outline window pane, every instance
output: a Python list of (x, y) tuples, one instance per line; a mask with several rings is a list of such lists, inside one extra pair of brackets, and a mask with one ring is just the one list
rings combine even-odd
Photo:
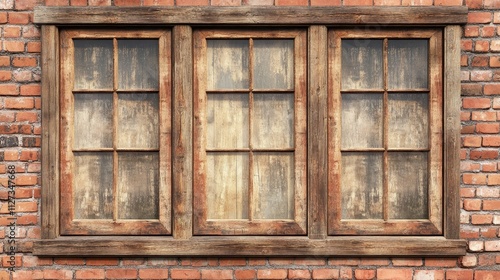
[(95, 148), (112, 148), (112, 135), (113, 129), (112, 122), (113, 103), (111, 94), (74, 94), (74, 149)]
[(254, 101), (252, 127), (252, 144), (253, 148), (294, 148), (294, 94), (254, 94)]
[(428, 40), (418, 39), (413, 39), (409, 40), (389, 40), (388, 44), (388, 79), (389, 89), (403, 89), (426, 88), (428, 87)]
[(388, 160), (389, 205), (390, 206), (389, 215), (390, 219), (428, 219), (428, 176), (427, 153), (421, 153), (417, 152), (405, 153), (390, 153)]
[(158, 40), (133, 40), (128, 39), (124, 40), (118, 40), (118, 89), (158, 89), (158, 71), (159, 59)]
[(294, 194), (295, 190), (294, 173), (294, 158), (293, 153), (254, 153), (253, 178), (253, 191), (254, 197), (253, 214), (255, 219), (292, 219), (294, 216)]
[(342, 63), (341, 67), (342, 71), (342, 79), (341, 83), (342, 90), (353, 89), (383, 89), (383, 59), (382, 52), (383, 40), (355, 39), (348, 39), (346, 40), (342, 40)]
[(158, 148), (159, 134), (158, 130), (159, 126), (158, 103), (158, 94), (118, 94), (118, 118), (117, 141), (117, 148)]
[(214, 89), (249, 89), (249, 75), (248, 71), (249, 59), (249, 53), (248, 40), (239, 40), (231, 39), (229, 40), (207, 40), (207, 87), (209, 90)]
[(112, 40), (74, 40), (74, 80), (74, 89), (113, 89), (113, 44)]
[(342, 94), (342, 149), (357, 148), (381, 148), (383, 145), (383, 98), (382, 94)]
[(248, 148), (249, 129), (248, 114), (248, 94), (209, 94), (207, 97), (207, 130), (206, 134), (207, 140), (207, 148), (223, 148), (227, 149), (244, 148)]
[(279, 39), (277, 40), (254, 40), (254, 56), (255, 60), (254, 65), (254, 83), (253, 87), (256, 89), (294, 89), (294, 40), (290, 39)]
[(342, 219), (383, 219), (383, 177), (382, 166), (383, 160), (382, 153), (342, 153), (342, 177), (341, 184), (342, 206)]
[(428, 94), (390, 94), (388, 99), (389, 113), (389, 125), (388, 142), (389, 148), (427, 148), (429, 139), (428, 134), (429, 129), (428, 120), (429, 111)]
[(117, 186), (118, 192), (118, 219), (158, 219), (158, 208), (159, 200), (158, 196), (159, 190), (159, 158), (157, 153), (118, 153), (118, 182)]
[(74, 214), (75, 219), (113, 219), (113, 158), (112, 153), (81, 153), (75, 153), (74, 158), (73, 190)]
[(248, 219), (248, 189), (249, 161), (247, 153), (208, 153), (206, 166), (207, 170), (207, 219)]

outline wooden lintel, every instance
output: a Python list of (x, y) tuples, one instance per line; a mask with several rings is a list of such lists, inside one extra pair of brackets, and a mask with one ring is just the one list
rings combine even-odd
[(34, 243), (33, 255), (50, 256), (62, 255), (70, 256), (187, 256), (291, 256), (302, 256), (306, 255), (323, 256), (455, 256), (464, 255), (466, 251), (466, 241), (446, 239), (442, 237), (345, 237), (329, 238), (320, 240), (316, 239), (289, 237), (278, 237), (274, 238), (264, 237), (197, 237), (186, 240), (176, 240), (170, 237), (161, 238), (147, 237), (124, 237), (108, 238), (100, 237), (91, 238), (79, 237), (66, 237), (49, 240), (39, 240)]
[(468, 10), (467, 6), (381, 7), (366, 6), (360, 7), (117, 7), (113, 6), (107, 7), (54, 7), (40, 6), (35, 8), (34, 22), (38, 24), (71, 25), (106, 25), (110, 24), (133, 25), (172, 25), (179, 24), (202, 25), (335, 25), (355, 25), (359, 24), (372, 25), (439, 25), (466, 24)]

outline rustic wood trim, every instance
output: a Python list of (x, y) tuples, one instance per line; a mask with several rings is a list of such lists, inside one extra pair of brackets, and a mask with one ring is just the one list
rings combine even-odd
[(442, 237), (400, 237), (396, 240), (392, 237), (342, 237), (312, 240), (305, 237), (282, 237), (198, 237), (187, 240), (177, 240), (170, 238), (146, 237), (116, 238), (60, 238), (52, 240), (39, 240), (34, 243), (33, 254), (41, 256), (56, 256), (60, 255), (75, 256), (158, 256), (232, 256), (348, 256), (456, 256), (465, 255), (466, 245), (466, 240), (449, 240)]
[(328, 32), (325, 26), (315, 26), (309, 27), (308, 37), (308, 78), (309, 82), (308, 93), (309, 100), (308, 115), (308, 153), (309, 157), (308, 166), (308, 231), (308, 236), (312, 239), (324, 239), (327, 235), (327, 205), (328, 171), (328, 149), (327, 126), (328, 110), (326, 101), (328, 92), (327, 88), (328, 74), (326, 60), (327, 62), (327, 38)]
[(278, 25), (293, 25), (316, 24), (326, 25), (337, 24), (414, 25), (465, 24), (467, 20), (467, 14), (468, 10), (466, 6), (440, 6), (418, 7), (338, 7), (57, 7), (35, 6), (34, 20), (36, 24), (86, 25), (109, 24), (137, 25), (166, 24), (192, 24), (207, 25), (212, 24), (235, 25), (255, 25), (259, 24)]
[(462, 31), (461, 26), (449, 26), (444, 29), (444, 128), (444, 156), (443, 167), (445, 171), (444, 176), (444, 213), (445, 221), (444, 226), (445, 238), (458, 239), (460, 231), (460, 198), (459, 194), (460, 184), (460, 158), (459, 156), (460, 148), (460, 55), (461, 51), (460, 46)]
[(57, 27), (53, 26), (42, 26), (42, 48), (41, 65), (43, 74), (42, 77), (42, 145), (41, 149), (42, 173), (42, 187), (41, 194), (43, 198), (41, 202), (42, 215), (41, 216), (41, 232), (42, 238), (57, 238), (59, 231), (59, 137), (59, 62), (59, 31)]
[(192, 149), (193, 117), (193, 95), (192, 34), (192, 29), (188, 26), (175, 26), (172, 33), (173, 41), (172, 47), (173, 67), (172, 79), (173, 85), (173, 102), (172, 111), (173, 121), (172, 142), (173, 162), (173, 188), (172, 192), (173, 210), (173, 237), (180, 239), (189, 239), (192, 235), (192, 200), (193, 176), (192, 161), (193, 153)]

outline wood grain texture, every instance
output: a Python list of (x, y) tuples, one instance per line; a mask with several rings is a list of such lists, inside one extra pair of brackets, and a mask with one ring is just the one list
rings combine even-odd
[(60, 238), (53, 240), (39, 240), (34, 243), (33, 255), (54, 256), (59, 255), (80, 256), (187, 256), (263, 256), (361, 256), (454, 256), (465, 255), (466, 241), (462, 240), (448, 240), (442, 237), (400, 237), (396, 239), (392, 237), (342, 237), (313, 240), (307, 238), (279, 236), (279, 237), (198, 237), (187, 240), (177, 240), (170, 238), (147, 237), (117, 238)]
[(310, 27), (308, 31), (308, 96), (309, 100), (308, 121), (308, 168), (308, 186), (315, 186), (308, 188), (308, 236), (313, 239), (321, 239), (326, 238), (327, 232), (327, 216), (328, 156), (327, 119), (328, 121), (327, 108), (327, 88), (328, 72), (327, 65), (323, 62), (327, 61), (327, 28), (324, 26), (315, 26)]
[(42, 26), (42, 48), (41, 65), (43, 74), (42, 77), (42, 136), (41, 157), (42, 167), (42, 183), (41, 194), (43, 198), (41, 201), (41, 232), (42, 238), (56, 238), (59, 233), (59, 161), (60, 163), (59, 152), (60, 145), (58, 132), (59, 130), (59, 89), (59, 31), (57, 27), (51, 26)]
[(36, 6), (34, 22), (38, 24), (82, 24), (86, 25), (97, 24), (135, 24), (199, 24), (203, 25), (214, 24), (252, 25), (259, 24), (284, 25), (319, 24), (375, 24), (379, 25), (388, 24), (402, 25), (453, 24), (466, 24), (468, 7), (462, 6), (400, 7), (288, 7), (83, 7), (58, 7)]
[(444, 113), (444, 158), (443, 164), (445, 172), (444, 177), (444, 202), (446, 220), (445, 226), (445, 238), (451, 238), (458, 239), (460, 231), (460, 198), (459, 194), (460, 184), (460, 160), (459, 156), (460, 144), (460, 105), (461, 101), (460, 96), (460, 43), (462, 32), (461, 26), (450, 26), (445, 28), (444, 35)]
[(193, 154), (193, 96), (193, 78), (192, 51), (193, 47), (192, 42), (192, 30), (190, 26), (174, 26), (172, 33), (173, 37), (172, 51), (173, 69), (172, 77), (173, 89), (172, 95), (173, 97), (172, 127), (173, 133), (172, 137), (173, 165), (172, 183), (173, 223), (173, 230), (172, 234), (175, 239), (189, 239), (192, 235), (192, 194), (193, 170), (192, 166)]

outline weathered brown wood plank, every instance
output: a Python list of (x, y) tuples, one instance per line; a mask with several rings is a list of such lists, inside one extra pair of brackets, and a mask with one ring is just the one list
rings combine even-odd
[(445, 237), (459, 239), (460, 211), (460, 198), (459, 194), (460, 182), (460, 175), (459, 170), (460, 160), (459, 156), (460, 144), (460, 64), (460, 52), (461, 26), (450, 26), (445, 28), (444, 33), (444, 116), (444, 136), (445, 142), (444, 147), (444, 157), (443, 164), (445, 172), (444, 177), (444, 204), (446, 221), (444, 225), (445, 227)]
[(342, 237), (317, 240), (311, 240), (307, 238), (285, 237), (281, 236), (276, 238), (262, 237), (201, 237), (188, 240), (177, 240), (170, 238), (147, 237), (115, 238), (61, 238), (53, 240), (45, 240), (35, 241), (33, 254), (48, 256), (56, 255), (91, 256), (119, 256), (136, 255), (151, 256), (155, 255), (182, 256), (260, 256), (264, 255), (283, 256), (302, 256), (306, 255), (323, 256), (357, 256), (361, 255), (368, 256), (456, 256), (465, 254), (466, 244), (465, 240), (447, 240), (442, 237), (401, 237), (397, 239), (390, 237)]
[(198, 24), (202, 25), (211, 24), (229, 24), (246, 25), (265, 24), (278, 25), (291, 24), (295, 25), (306, 24), (375, 24), (379, 25), (388, 24), (406, 25), (425, 24), (465, 24), (467, 20), (467, 6), (429, 7), (292, 7), (288, 8), (284, 7), (52, 7), (40, 6), (35, 8), (34, 22), (38, 24), (82, 24), (86, 25), (97, 24), (148, 24)]
[(327, 233), (327, 214), (328, 160), (327, 118), (327, 86), (328, 74), (327, 67), (324, 62), (327, 61), (327, 28), (324, 26), (310, 26), (308, 34), (309, 38), (308, 55), (309, 95), (308, 126), (309, 132), (308, 137), (308, 153), (309, 157), (308, 180), (308, 185), (313, 187), (308, 187), (308, 221), (309, 237), (313, 239), (322, 239), (326, 237)]
[(53, 26), (43, 26), (42, 29), (42, 60), (41, 64), (43, 73), (42, 78), (42, 128), (43, 126), (42, 139), (42, 194), (41, 207), (43, 212), (41, 217), (42, 227), (42, 238), (53, 238), (57, 237), (59, 230), (59, 155), (58, 151), (59, 147), (59, 134), (54, 132), (59, 131), (59, 70), (59, 50), (58, 44), (59, 40), (59, 33), (57, 28)]
[(172, 140), (173, 162), (173, 186), (172, 190), (173, 212), (173, 237), (180, 239), (187, 239), (191, 237), (192, 233), (192, 182), (193, 178), (192, 159), (192, 96), (193, 81), (192, 70), (192, 31), (190, 26), (176, 26), (173, 30), (173, 64), (174, 66), (172, 75), (173, 87), (173, 134)]

